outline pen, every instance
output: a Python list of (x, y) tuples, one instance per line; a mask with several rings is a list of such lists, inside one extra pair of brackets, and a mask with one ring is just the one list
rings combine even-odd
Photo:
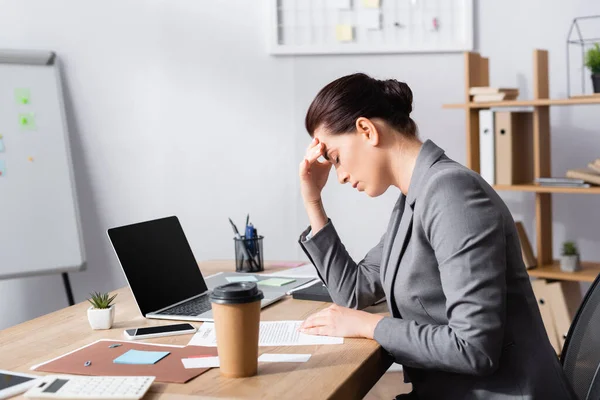
[(254, 268), (253, 264), (253, 260), (249, 253), (244, 240), (241, 237), (237, 228), (231, 219), (229, 217), (229, 221), (233, 228), (236, 239), (241, 240), (242, 250), (250, 265), (251, 270), (255, 269)]

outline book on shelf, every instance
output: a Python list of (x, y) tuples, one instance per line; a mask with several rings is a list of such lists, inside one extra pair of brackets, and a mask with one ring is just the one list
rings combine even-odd
[(525, 265), (527, 269), (534, 268), (537, 264), (536, 260), (534, 256), (531, 244), (528, 239), (525, 229), (521, 222), (517, 221), (515, 223), (520, 242), (523, 260)]
[(588, 168), (589, 168), (594, 171), (598, 173), (600, 173), (600, 162), (599, 164), (597, 159), (596, 162), (588, 164)]
[(508, 93), (500, 92), (502, 93), (483, 94), (473, 95), (472, 101), (476, 103), (489, 102), (516, 100), (518, 96), (518, 92), (516, 93)]
[(473, 95), (494, 94), (503, 93), (507, 93), (514, 94), (518, 95), (520, 89), (516, 88), (493, 87), (485, 86), (487, 87), (471, 87), (468, 94)]
[(566, 176), (572, 178), (584, 180), (585, 182), (590, 183), (596, 185), (600, 185), (600, 172), (596, 172), (595, 170), (588, 168), (581, 169), (572, 169), (567, 171)]

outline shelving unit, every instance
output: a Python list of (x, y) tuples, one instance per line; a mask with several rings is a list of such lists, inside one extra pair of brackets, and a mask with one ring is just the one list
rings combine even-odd
[[(443, 108), (464, 110), (466, 115), (467, 166), (476, 172), (480, 172), (479, 153), (479, 110), (492, 107), (517, 107), (522, 106), (533, 107), (534, 163), (534, 178), (551, 177), (550, 128), (550, 106), (586, 105), (600, 104), (600, 97), (587, 97), (560, 99), (549, 99), (548, 51), (542, 50), (533, 50), (533, 99), (495, 102), (475, 103), (470, 101), (469, 88), (476, 86), (489, 86), (489, 60), (474, 52), (464, 53), (465, 65), (465, 102), (460, 104), (444, 104)], [(499, 191), (516, 191), (531, 192), (535, 193), (536, 247), (536, 255), (538, 267), (528, 270), (530, 276), (547, 279), (555, 280), (592, 282), (600, 272), (600, 263), (582, 262), (582, 270), (574, 273), (560, 271), (559, 262), (553, 259), (552, 236), (552, 194), (557, 193), (582, 194), (600, 194), (600, 187), (582, 188), (546, 187), (532, 183), (517, 185), (497, 185), (493, 187)]]

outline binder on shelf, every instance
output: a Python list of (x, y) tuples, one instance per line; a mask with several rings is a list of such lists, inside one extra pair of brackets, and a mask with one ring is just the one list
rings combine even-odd
[(548, 301), (546, 288), (547, 284), (545, 280), (537, 279), (531, 282), (534, 294), (539, 308), (543, 323), (547, 333), (550, 342), (556, 353), (559, 354), (561, 349), (558, 340), (552, 311), (550, 307), (550, 302)]
[(495, 135), (496, 182), (497, 185), (509, 185), (529, 183), (533, 182), (533, 114), (529, 112), (496, 112), (494, 117)]
[(479, 131), (480, 139), (480, 175), (491, 185), (495, 185), (495, 146), (494, 123), (494, 112), (489, 110), (479, 110), (479, 121), (480, 127)]
[(553, 317), (558, 343), (561, 350), (564, 345), (565, 340), (571, 324), (574, 318), (578, 308), (582, 301), (582, 295), (579, 283), (570, 281), (558, 281), (546, 284), (546, 291)]
[(521, 222), (517, 221), (515, 223), (520, 242), (523, 260), (525, 265), (527, 269), (534, 268), (537, 264), (536, 258), (534, 256), (531, 244), (528, 238), (524, 227)]

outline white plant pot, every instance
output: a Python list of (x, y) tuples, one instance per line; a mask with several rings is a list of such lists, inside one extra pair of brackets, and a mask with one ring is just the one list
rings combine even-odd
[(91, 307), (87, 310), (88, 320), (92, 329), (97, 330), (106, 329), (110, 329), (112, 325), (114, 320), (115, 310), (115, 305), (111, 305), (108, 309), (96, 309)]
[(562, 255), (561, 258), (560, 268), (562, 271), (569, 272), (574, 272), (580, 270), (579, 256), (577, 255)]

